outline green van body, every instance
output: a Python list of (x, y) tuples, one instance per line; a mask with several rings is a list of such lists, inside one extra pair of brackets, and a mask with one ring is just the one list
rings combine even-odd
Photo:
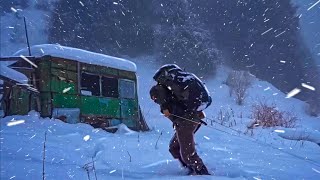
[[(12, 68), (26, 75), (31, 82), (29, 82), (38, 92), (32, 91), (25, 86), (10, 82), (5, 80), (4, 87), (4, 92), (2, 104), (6, 115), (26, 114), (31, 110), (39, 111), (42, 117), (51, 117), (60, 119), (67, 122), (69, 121), (67, 116), (54, 116), (54, 109), (75, 109), (80, 110), (79, 117), (71, 123), (88, 123), (95, 127), (108, 128), (122, 123), (126, 125), (131, 129), (144, 131), (149, 130), (140, 109), (138, 100), (137, 87), (137, 80), (136, 73), (129, 71), (98, 65), (84, 63), (79, 61), (46, 55), (42, 57), (28, 57), (37, 67), (31, 66), (19, 57), (5, 58), (8, 59), (20, 59)], [(93, 87), (89, 85), (86, 87), (95, 92), (88, 91), (84, 85), (92, 83)]]

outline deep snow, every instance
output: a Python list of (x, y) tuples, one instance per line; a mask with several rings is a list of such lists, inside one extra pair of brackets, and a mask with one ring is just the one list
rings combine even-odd
[[(250, 89), (244, 105), (240, 106), (236, 105), (233, 97), (229, 97), (228, 87), (223, 83), (226, 79), (226, 73), (229, 69), (220, 69), (215, 79), (205, 81), (213, 98), (213, 103), (206, 111), (209, 127), (203, 127), (196, 133), (196, 139), (198, 152), (214, 176), (185, 176), (185, 171), (179, 167), (179, 163), (172, 158), (168, 151), (168, 144), (173, 132), (171, 123), (159, 113), (159, 107), (150, 100), (148, 92), (153, 83), (152, 76), (156, 69), (161, 66), (153, 57), (144, 57), (131, 60), (137, 63), (139, 82), (139, 92), (140, 102), (143, 112), (152, 131), (143, 133), (129, 131), (125, 126), (121, 125), (118, 133), (112, 134), (85, 124), (67, 124), (58, 120), (40, 118), (37, 112), (31, 112), (26, 116), (13, 116), (0, 119), (0, 179), (42, 179), (43, 147), (45, 132), (47, 132), (45, 163), (45, 176), (47, 180), (54, 179), (88, 179), (87, 168), (91, 179), (95, 179), (91, 164), (93, 159), (96, 171), (97, 179), (282, 179), (320, 179), (320, 147), (313, 142), (305, 141), (286, 140), (279, 136), (299, 139), (295, 135), (305, 131), (304, 137), (310, 137), (317, 143), (320, 129), (320, 119), (310, 117), (305, 114), (306, 103), (293, 98), (289, 98), (267, 82), (256, 80)], [(294, 112), (300, 119), (297, 123), (297, 131), (280, 128), (257, 128), (253, 131), (253, 135), (245, 134), (247, 124), (251, 121), (251, 113), (252, 105), (261, 101), (277, 104), (278, 109)], [(26, 46), (21, 20), (12, 13), (1, 18), (1, 56), (7, 56)], [(21, 13), (27, 17), (29, 28), (31, 44), (41, 44), (47, 42), (46, 30), (49, 13), (30, 8)], [(232, 108), (237, 124), (232, 130), (212, 122), (211, 119), (216, 120), (220, 111), (230, 113)], [(16, 34), (15, 45), (10, 41), (10, 36)], [(285, 134), (279, 134), (283, 129)], [(158, 137), (160, 141), (156, 145)]]
[[(112, 134), (85, 124), (66, 124), (58, 120), (39, 118), (38, 113), (32, 112), (27, 116), (18, 116), (1, 118), (1, 179), (42, 179), (43, 144), (45, 131), (47, 131), (45, 169), (45, 179), (89, 179), (84, 166), (94, 160), (95, 171), (98, 179), (186, 179), (246, 179), (320, 179), (320, 147), (314, 143), (306, 141), (300, 142), (282, 139), (275, 130), (279, 128), (262, 129), (258, 128), (253, 131), (253, 136), (243, 134), (246, 126), (251, 120), (249, 116), (252, 103), (264, 97), (269, 101), (276, 102), (280, 110), (291, 110), (294, 106), (295, 112), (300, 119), (297, 126), (311, 132), (319, 132), (320, 128), (319, 119), (308, 117), (304, 112), (304, 103), (294, 98), (285, 99), (285, 95), (266, 82), (256, 80), (249, 91), (249, 95), (244, 106), (238, 106), (229, 95), (227, 86), (221, 83), (227, 78), (224, 74), (228, 69), (219, 70), (216, 79), (205, 82), (213, 97), (213, 105), (206, 110), (207, 117), (216, 120), (220, 109), (226, 110), (232, 108), (234, 112), (237, 125), (231, 128), (242, 131), (241, 134), (227, 128), (214, 123), (212, 127), (203, 127), (197, 132), (196, 139), (198, 152), (214, 176), (185, 176), (185, 170), (181, 169), (178, 162), (172, 159), (168, 151), (168, 144), (173, 133), (171, 123), (159, 113), (159, 107), (149, 100), (148, 89), (153, 85), (152, 74), (158, 66), (145, 63), (150, 57), (145, 57), (144, 59), (134, 60), (137, 64), (140, 84), (139, 88), (140, 102), (149, 125), (153, 131), (142, 133), (128, 131), (123, 125), (118, 133)], [(90, 178), (94, 180), (94, 171), (89, 167)], [(12, 121), (17, 121), (21, 123), (13, 126), (7, 126)], [(159, 143), (155, 144), (160, 135)]]

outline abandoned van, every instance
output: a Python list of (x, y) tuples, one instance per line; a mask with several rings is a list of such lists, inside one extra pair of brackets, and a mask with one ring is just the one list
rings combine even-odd
[(136, 66), (133, 62), (123, 59), (74, 48), (50, 44), (32, 46), (30, 49), (24, 49), (19, 51), (12, 57), (1, 58), (1, 70), (0, 77), (4, 80), (3, 89), (2, 106), (5, 115), (26, 114), (31, 110), (35, 110), (39, 112), (42, 117), (50, 117), (59, 119), (69, 123), (87, 123), (93, 126), (107, 129), (122, 123), (134, 130), (138, 130), (147, 131), (148, 127), (142, 114), (139, 105), (137, 90), (137, 86)]

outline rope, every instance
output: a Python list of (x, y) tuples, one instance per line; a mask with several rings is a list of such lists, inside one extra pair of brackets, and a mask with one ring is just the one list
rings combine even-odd
[[(205, 128), (206, 127), (217, 130), (224, 133), (249, 141), (260, 145), (263, 146), (270, 147), (283, 153), (286, 154), (290, 155), (295, 158), (298, 159), (302, 160), (318, 167), (320, 167), (320, 163), (319, 165), (316, 161), (310, 159), (306, 159), (302, 157), (292, 153), (285, 151), (274, 146), (273, 145), (261, 142), (257, 139), (252, 137), (248, 137), (244, 138), (243, 136), (239, 136), (243, 133), (239, 130), (236, 130), (232, 128), (222, 125), (213, 120), (209, 118), (206, 118), (210, 120), (211, 120), (216, 123), (229, 129), (230, 129), (239, 133), (238, 136), (233, 134), (226, 131), (221, 130), (214, 127), (210, 125), (205, 124)], [(185, 118), (174, 114), (170, 114), (172, 115), (178, 118), (179, 118), (195, 123), (199, 124), (203, 124), (205, 123), (195, 121), (190, 119)], [(249, 138), (251, 139), (248, 139)]]
[[(203, 124), (207, 127), (213, 129), (226, 133), (228, 133), (228, 132), (218, 129), (212, 126), (206, 124), (206, 123), (194, 121), (190, 119), (185, 118), (174, 114), (170, 114), (178, 118), (186, 120), (197, 124), (201, 124), (199, 125)], [(237, 132), (239, 132), (238, 130)], [(233, 135), (232, 133), (231, 135)]]

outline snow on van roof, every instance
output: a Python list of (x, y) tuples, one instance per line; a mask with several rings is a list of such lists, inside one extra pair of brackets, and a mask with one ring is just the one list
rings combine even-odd
[[(132, 62), (124, 59), (110, 56), (102, 54), (92, 52), (85, 50), (74, 48), (63, 46), (56, 44), (42, 44), (40, 45), (36, 45), (31, 47), (31, 52), (32, 56), (39, 57), (46, 55), (68, 59), (74, 60), (80, 62), (91, 64), (104, 66), (128, 71), (136, 72), (137, 69), (135, 63)], [(15, 53), (14, 55), (20, 56), (21, 55), (27, 56), (28, 54), (28, 49), (26, 48)]]
[(10, 79), (17, 82), (21, 84), (26, 84), (28, 83), (28, 79), (26, 75), (8, 67), (9, 66), (15, 62), (13, 61), (0, 61), (0, 78), (3, 77)]

